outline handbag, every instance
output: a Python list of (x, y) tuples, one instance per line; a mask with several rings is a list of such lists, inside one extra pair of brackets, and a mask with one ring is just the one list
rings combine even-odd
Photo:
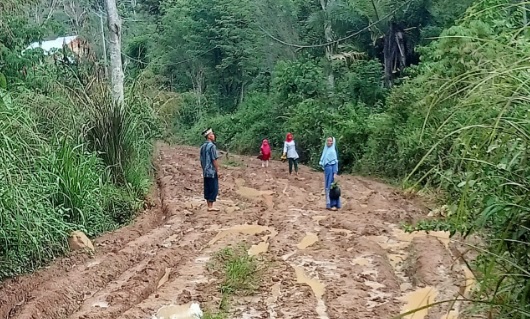
[(333, 183), (331, 186), (329, 194), (330, 199), (333, 200), (337, 200), (340, 198), (341, 194), (341, 190), (338, 184), (337, 183)]

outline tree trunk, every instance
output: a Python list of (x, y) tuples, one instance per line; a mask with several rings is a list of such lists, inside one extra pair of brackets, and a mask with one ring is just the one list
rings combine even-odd
[(111, 89), (114, 102), (122, 104), (124, 100), (124, 76), (121, 55), (121, 23), (116, 4), (116, 0), (105, 0), (105, 5), (108, 19), (109, 39), (110, 70), (111, 80)]
[[(330, 18), (327, 11), (329, 6), (335, 0), (330, 0), (326, 1), (324, 0), (320, 0), (320, 3), (325, 16), (324, 27), (324, 31), (325, 41), (329, 43), (333, 41), (333, 32), (331, 24)], [(329, 68), (327, 72), (328, 84), (328, 88), (333, 91), (335, 87), (335, 80), (333, 72), (331, 65), (332, 61), (332, 57), (334, 53), (334, 43), (329, 45), (325, 46), (325, 55), (327, 60), (329, 64)]]
[(103, 15), (104, 14), (100, 14), (99, 16), (100, 20), (100, 25), (102, 40), (102, 44), (104, 63), (104, 75), (106, 79), (108, 76), (108, 66), (107, 55), (106, 42), (104, 30)]
[(384, 60), (385, 87), (392, 87), (395, 77), (407, 67), (407, 55), (411, 54), (407, 50), (405, 43), (406, 42), (404, 30), (394, 23), (391, 22), (389, 28), (384, 37), (384, 49), (383, 47)]

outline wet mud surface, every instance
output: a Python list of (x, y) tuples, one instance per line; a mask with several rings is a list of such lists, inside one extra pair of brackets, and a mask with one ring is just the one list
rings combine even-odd
[[(206, 264), (218, 250), (244, 242), (248, 244), (248, 253), (266, 262), (268, 266), (261, 285), (254, 295), (235, 300), (230, 309), (230, 318), (309, 318), (388, 319), (412, 309), (467, 293), (473, 282), (469, 270), (458, 261), (458, 250), (444, 232), (407, 234), (400, 229), (400, 223), (417, 221), (427, 215), (420, 203), (406, 199), (392, 187), (360, 177), (340, 176), (343, 208), (337, 212), (324, 210), (323, 174), (302, 166), (299, 178), (288, 177), (286, 164), (274, 161), (266, 171), (257, 159), (231, 156), (230, 163), (239, 165), (223, 167), (219, 198), (216, 204), (221, 212), (207, 212), (202, 197), (202, 181), (197, 148), (160, 146), (156, 158), (158, 186), (152, 195), (152, 205), (130, 225), (94, 240), (95, 255), (77, 253), (57, 260), (48, 267), (33, 274), (5, 281), (0, 284), (0, 318), (136, 319), (193, 318), (193, 309), (217, 307), (221, 299), (216, 280), (207, 270)], [(462, 305), (450, 303), (427, 309), (405, 317), (409, 319), (456, 319)]]

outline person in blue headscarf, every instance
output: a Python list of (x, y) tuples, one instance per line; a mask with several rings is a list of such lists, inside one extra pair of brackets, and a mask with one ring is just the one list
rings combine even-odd
[(330, 210), (336, 210), (341, 208), (340, 198), (334, 199), (330, 199), (330, 191), (331, 187), (335, 180), (335, 177), (338, 172), (338, 153), (336, 145), (336, 141), (334, 137), (328, 137), (321, 156), (319, 164), (323, 168), (324, 172), (325, 189), (326, 201), (326, 208)]

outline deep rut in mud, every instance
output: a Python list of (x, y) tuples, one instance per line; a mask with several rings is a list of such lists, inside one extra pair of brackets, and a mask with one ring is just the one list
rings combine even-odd
[[(468, 294), (473, 280), (466, 268), (458, 262), (458, 248), (445, 233), (406, 234), (398, 227), (401, 222), (412, 222), (426, 215), (424, 211), (389, 186), (358, 177), (339, 176), (343, 191), (343, 209), (335, 213), (324, 209), (322, 174), (301, 167), (300, 178), (288, 178), (285, 165), (274, 161), (266, 172), (256, 158), (232, 157), (229, 166), (224, 166), (217, 213), (206, 212), (202, 197), (202, 181), (196, 149), (161, 145), (157, 160), (157, 190), (154, 194), (154, 205), (139, 216), (133, 224), (95, 240), (96, 252), (93, 256), (78, 253), (58, 260), (45, 269), (34, 274), (6, 281), (0, 286), (0, 318), (64, 318), (73, 319), (112, 318), (127, 319), (170, 318), (193, 302), (203, 309), (216, 308), (221, 300), (217, 281), (205, 266), (214, 254), (223, 248), (248, 243), (248, 252), (268, 265), (261, 284), (254, 295), (234, 298), (230, 308), (230, 318), (333, 318), (364, 319), (389, 318), (436, 301), (451, 299), (460, 294)], [(453, 303), (434, 307), (406, 317), (416, 319), (444, 319), (457, 318), (461, 305)]]

